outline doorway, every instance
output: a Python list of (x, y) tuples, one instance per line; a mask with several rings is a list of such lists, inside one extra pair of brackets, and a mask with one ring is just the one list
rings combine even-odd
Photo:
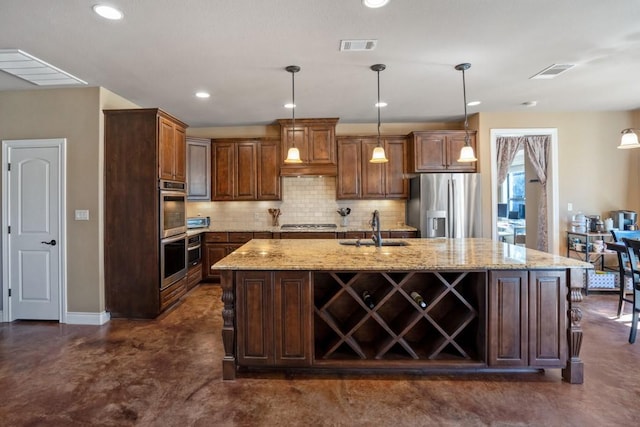
[[(492, 187), (491, 191), (492, 207), (492, 235), (494, 240), (504, 240), (510, 242), (517, 239), (518, 243), (533, 249), (537, 249), (538, 219), (537, 207), (540, 202), (540, 186), (537, 176), (524, 151), (516, 153), (509, 174), (512, 182), (506, 184), (512, 187), (498, 186), (497, 147), (497, 138), (502, 137), (524, 137), (536, 135), (549, 137), (549, 155), (547, 167), (547, 202), (546, 217), (548, 242), (547, 251), (554, 254), (559, 254), (559, 230), (558, 195), (557, 128), (533, 128), (531, 129), (491, 129), (491, 165)], [(513, 236), (508, 240), (504, 237), (507, 233)], [(505, 229), (504, 224), (513, 226)], [(507, 220), (502, 220), (505, 215)]]
[(3, 171), (2, 176), (2, 265), (3, 291), (3, 322), (12, 321), (17, 319), (40, 320), (57, 320), (64, 323), (66, 310), (65, 252), (65, 185), (66, 167), (65, 163), (66, 139), (44, 139), (40, 140), (5, 140), (2, 144)]

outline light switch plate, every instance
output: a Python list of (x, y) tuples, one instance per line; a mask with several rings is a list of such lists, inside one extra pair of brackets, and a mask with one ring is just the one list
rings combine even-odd
[(89, 219), (89, 210), (75, 210), (75, 220), (83, 220), (88, 221)]

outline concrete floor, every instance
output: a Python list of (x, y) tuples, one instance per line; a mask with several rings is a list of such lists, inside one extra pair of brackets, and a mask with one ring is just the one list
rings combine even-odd
[(0, 425), (5, 426), (296, 426), (638, 426), (640, 421), (640, 343), (628, 345), (629, 315), (619, 321), (615, 319), (616, 295), (591, 293), (583, 303), (585, 383), (579, 386), (561, 382), (559, 370), (518, 375), (394, 376), (321, 376), (272, 374), (244, 375), (232, 382), (221, 381), (221, 291), (217, 285), (201, 285), (192, 291), (176, 309), (153, 321), (115, 319), (101, 327), (25, 321), (0, 324)]

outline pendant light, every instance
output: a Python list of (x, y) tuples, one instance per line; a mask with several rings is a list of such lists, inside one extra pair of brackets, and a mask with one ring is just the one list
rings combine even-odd
[(375, 64), (369, 68), (377, 73), (377, 92), (378, 96), (376, 105), (378, 113), (377, 132), (377, 146), (374, 148), (371, 159), (368, 161), (371, 163), (385, 163), (389, 161), (386, 157), (384, 149), (381, 143), (380, 130), (381, 121), (380, 118), (380, 111), (381, 107), (380, 96), (380, 71), (385, 70), (386, 66), (383, 64)]
[(465, 72), (467, 70), (471, 67), (471, 63), (463, 63), (455, 66), (455, 70), (462, 71), (463, 87), (464, 109), (464, 118), (465, 140), (465, 144), (461, 150), (459, 159), (456, 161), (461, 162), (474, 162), (478, 160), (475, 156), (473, 148), (470, 144), (470, 140), (468, 128), (467, 106), (466, 95)]
[(291, 146), (288, 151), (286, 159), (283, 161), (286, 163), (302, 163), (299, 150), (295, 145), (295, 107), (296, 109), (295, 100), (295, 81), (294, 77), (296, 73), (300, 71), (300, 66), (291, 65), (284, 68), (287, 72), (291, 73), (292, 79), (292, 99), (291, 103), (292, 107), (292, 129), (290, 133), (292, 136)]
[(622, 135), (620, 145), (616, 148), (621, 149), (625, 149), (636, 148), (640, 147), (640, 144), (636, 132), (639, 129), (626, 128), (621, 133)]

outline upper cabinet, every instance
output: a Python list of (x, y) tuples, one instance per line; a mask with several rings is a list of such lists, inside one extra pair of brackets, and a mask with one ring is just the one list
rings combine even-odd
[(405, 136), (389, 136), (383, 137), (381, 142), (384, 147), (389, 163), (369, 163), (374, 148), (377, 146), (377, 137), (350, 137), (338, 137), (337, 141), (338, 157), (338, 169), (336, 195), (337, 199), (406, 199), (408, 195), (408, 184), (404, 174), (407, 164), (407, 143)]
[(187, 137), (186, 141), (187, 165), (187, 196), (189, 200), (210, 200), (211, 196), (210, 188), (211, 180), (211, 160), (210, 147), (211, 143), (210, 139), (197, 138)]
[(160, 179), (182, 182), (186, 182), (186, 125), (171, 118), (160, 115), (158, 120), (159, 150), (159, 175)]
[[(281, 128), (280, 175), (285, 176), (314, 175), (335, 176), (337, 172), (335, 128), (339, 118), (327, 118), (323, 119), (296, 119), (294, 127), (291, 119), (278, 119)], [(294, 142), (300, 153), (302, 163), (294, 164), (284, 163), (288, 150)]]
[(213, 139), (211, 147), (212, 165), (211, 182), (212, 200), (217, 201), (246, 200), (281, 200), (281, 190), (278, 164), (280, 151), (278, 140), (266, 139)]
[[(477, 162), (457, 162), (461, 149), (465, 143), (465, 131), (421, 131), (409, 133), (409, 172), (477, 172)], [(476, 141), (476, 131), (469, 131), (470, 143), (477, 156)]]

